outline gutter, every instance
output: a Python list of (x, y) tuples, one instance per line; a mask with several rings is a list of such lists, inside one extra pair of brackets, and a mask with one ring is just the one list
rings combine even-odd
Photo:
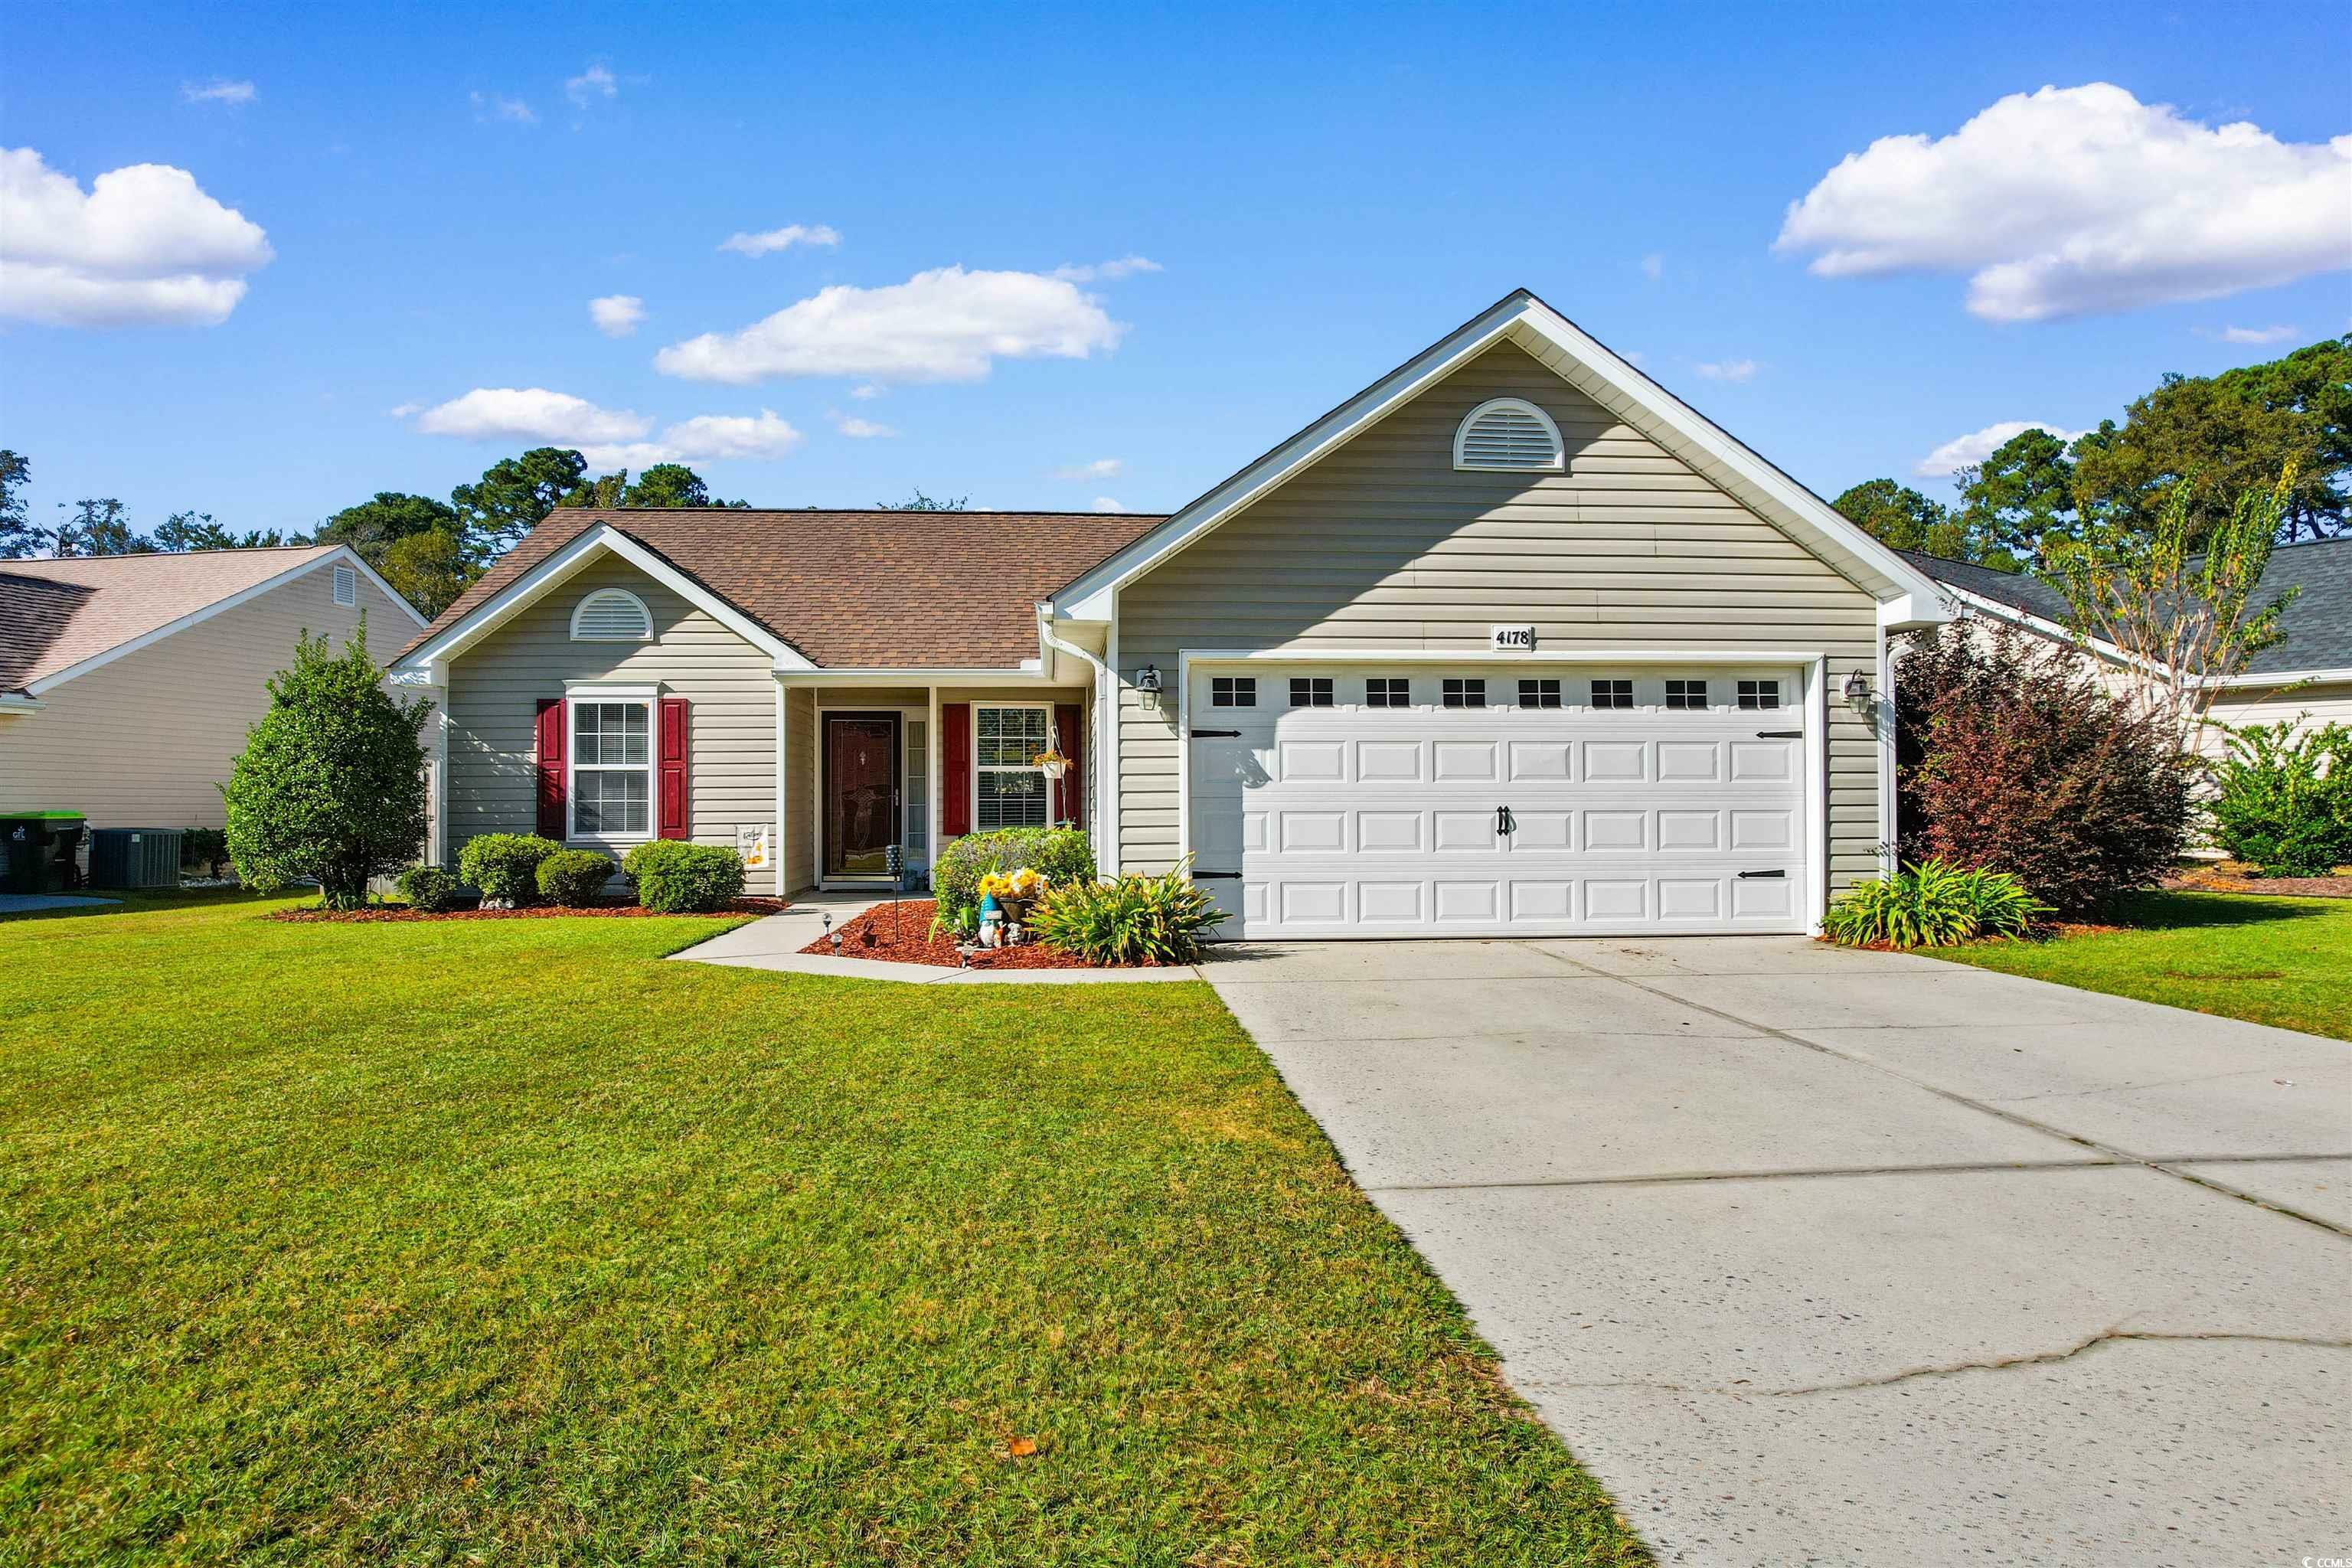
[(0, 712), (30, 712), (43, 710), (47, 704), (24, 691), (0, 691)]

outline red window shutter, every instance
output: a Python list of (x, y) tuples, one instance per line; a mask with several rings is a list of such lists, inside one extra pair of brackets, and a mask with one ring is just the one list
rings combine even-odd
[(550, 699), (538, 701), (536, 724), (537, 830), (541, 837), (562, 841), (567, 832), (566, 789), (567, 783), (566, 749), (568, 742), (567, 705), (562, 699)]
[(688, 837), (689, 804), (690, 704), (688, 699), (667, 697), (659, 700), (658, 806), (658, 837), (667, 839), (683, 839)]
[(941, 837), (962, 837), (971, 830), (972, 759), (972, 711), (970, 703), (944, 704), (941, 709), (942, 788), (941, 809)]
[(1059, 786), (1061, 792), (1060, 809), (1061, 816), (1076, 827), (1084, 827), (1084, 763), (1085, 750), (1081, 721), (1083, 709), (1076, 705), (1058, 705), (1055, 710), (1056, 737), (1060, 750), (1069, 760), (1069, 765)]

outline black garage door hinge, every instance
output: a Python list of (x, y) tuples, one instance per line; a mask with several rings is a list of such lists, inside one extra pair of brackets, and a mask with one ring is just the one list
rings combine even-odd
[(1785, 739), (1802, 739), (1803, 731), (1757, 731), (1757, 738)]
[(1763, 870), (1746, 870), (1737, 874), (1740, 879), (1783, 879), (1786, 876), (1785, 869), (1775, 868)]
[(1193, 880), (1209, 879), (1240, 879), (1243, 876), (1242, 872), (1235, 870), (1208, 870), (1195, 869), (1190, 874)]
[(1195, 729), (1190, 731), (1191, 738), (1195, 739), (1222, 738), (1239, 738), (1242, 732), (1237, 730), (1208, 730)]

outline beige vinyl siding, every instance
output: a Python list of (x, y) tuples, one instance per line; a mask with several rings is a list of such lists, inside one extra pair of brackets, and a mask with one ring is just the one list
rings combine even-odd
[[(2302, 719), (2305, 729), (2331, 722), (2352, 725), (2352, 681), (2314, 681), (2286, 689), (2235, 689), (2218, 700), (2209, 714), (2216, 723), (2234, 727), (2286, 723)], [(2211, 735), (2207, 749), (2218, 754), (2226, 749), (2226, 736)]]
[(332, 561), (325, 560), (295, 579), (49, 689), (40, 711), (0, 718), (0, 807), (81, 810), (94, 826), (220, 827), (226, 824), (220, 790), (250, 728), (268, 710), (268, 679), (290, 665), (300, 633), (326, 634), (340, 651), (366, 615), (371, 651), (386, 659), (413, 636), (416, 623), (362, 574), (352, 607), (332, 603)]
[[(1873, 596), (1513, 345), (1484, 354), (1119, 592), (1119, 819), (1123, 866), (1158, 870), (1177, 859), (1179, 749), (1174, 729), (1181, 648), (1485, 650), (1491, 625), (1534, 622), (1540, 649), (1664, 647), (1699, 653), (1787, 650), (1825, 656), (1831, 690), (1855, 668), (1876, 683), (1876, 605)], [(1829, 852), (1833, 883), (1874, 872), (1878, 842), (1878, 744), (1870, 725), (1833, 696), (1829, 705)], [(1549, 412), (1562, 431), (1567, 470), (1555, 474), (1455, 471), (1452, 446), (1457, 424), (1476, 405), (1496, 396), (1522, 397)], [(1159, 666), (1165, 689), (1158, 713), (1144, 710), (1130, 679), (1144, 663)]]
[[(734, 847), (738, 826), (775, 824), (775, 694), (771, 658), (703, 612), (625, 563), (608, 559), (564, 581), (450, 663), (447, 679), (450, 718), (447, 850), (451, 862), (467, 839), (481, 833), (536, 831), (535, 724), (538, 701), (564, 696), (566, 682), (656, 683), (663, 693), (690, 701), (690, 835), (696, 841)], [(573, 641), (569, 634), (572, 611), (585, 595), (612, 585), (625, 588), (646, 602), (652, 617), (655, 639), (642, 643)]]

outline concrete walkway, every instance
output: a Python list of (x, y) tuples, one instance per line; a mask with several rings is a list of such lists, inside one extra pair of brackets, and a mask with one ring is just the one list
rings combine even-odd
[(790, 909), (764, 918), (671, 955), (672, 959), (776, 972), (917, 984), (1059, 984), (1161, 983), (1199, 979), (1199, 971), (1190, 966), (1141, 969), (949, 969), (929, 965), (806, 954), (800, 951), (824, 934), (824, 917), (829, 915), (835, 928), (883, 902), (867, 894), (832, 893), (798, 894)]
[(1202, 969), (1335, 1141), (1357, 1180), (1415, 1242), (1501, 1353), (1507, 1374), (1601, 1479), (1666, 1563), (2284, 1563), (2352, 1552), (2352, 1046), (1916, 958), (1840, 952), (1793, 938), (1265, 945), (1223, 950)]

